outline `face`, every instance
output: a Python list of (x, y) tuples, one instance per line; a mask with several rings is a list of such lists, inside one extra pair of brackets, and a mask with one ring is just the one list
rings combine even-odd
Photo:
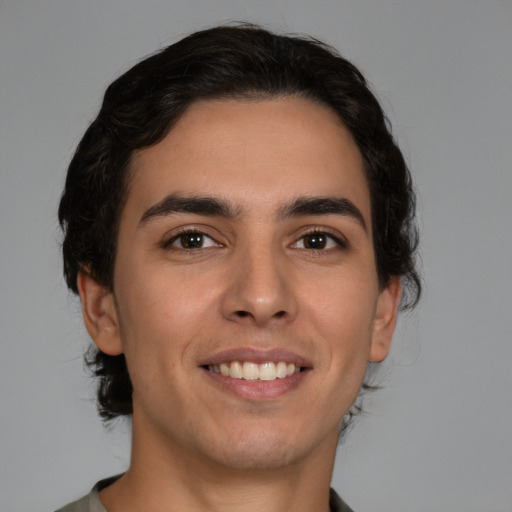
[(296, 97), (256, 102), (214, 101), (194, 103), (161, 143), (136, 153), (132, 162), (128, 196), (121, 216), (112, 295), (82, 275), (79, 282), (87, 328), (101, 350), (111, 354), (125, 353), (133, 385), (134, 443), (158, 443), (163, 453), (192, 457), (233, 468), (268, 468), (314, 458), (315, 454), (335, 452), (340, 422), (358, 394), (368, 361), (379, 361), (386, 357), (394, 325), (400, 285), (394, 278), (386, 289), (379, 289), (374, 258), (369, 194), (360, 153), (349, 133), (329, 109)]

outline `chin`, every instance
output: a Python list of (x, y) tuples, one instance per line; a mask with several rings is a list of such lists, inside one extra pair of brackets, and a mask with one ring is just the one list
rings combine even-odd
[[(219, 448), (212, 457), (218, 463), (225, 467), (237, 470), (272, 470), (292, 465), (306, 458), (314, 451), (318, 444), (297, 433), (292, 434), (273, 431), (269, 429), (262, 429), (257, 431), (242, 431), (229, 437), (228, 441), (216, 444)], [(336, 446), (337, 439), (334, 439), (334, 446)], [(220, 448), (224, 444), (224, 449)]]
[(239, 446), (226, 452), (220, 456), (219, 463), (226, 467), (237, 470), (269, 470), (276, 469), (290, 465), (302, 458), (299, 453), (296, 447), (286, 447), (281, 444), (279, 446), (259, 445), (252, 444), (251, 446), (247, 445)]

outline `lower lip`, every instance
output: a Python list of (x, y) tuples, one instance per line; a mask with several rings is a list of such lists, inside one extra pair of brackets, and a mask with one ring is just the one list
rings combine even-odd
[(309, 372), (308, 370), (302, 371), (281, 379), (277, 379), (270, 381), (255, 380), (253, 381), (228, 377), (202, 368), (202, 371), (220, 387), (244, 399), (258, 401), (267, 400), (277, 398), (297, 388), (306, 377)]

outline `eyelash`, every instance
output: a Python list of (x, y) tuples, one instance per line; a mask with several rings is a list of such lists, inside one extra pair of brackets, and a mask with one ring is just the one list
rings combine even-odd
[(192, 235), (197, 235), (203, 238), (209, 239), (213, 241), (215, 245), (220, 245), (215, 239), (206, 233), (197, 229), (189, 229), (185, 228), (179, 232), (171, 237), (170, 239), (166, 240), (162, 243), (162, 248), (169, 250), (197, 251), (206, 248), (202, 247), (195, 248), (177, 247), (173, 247), (173, 244), (177, 241), (182, 237)]
[[(343, 237), (334, 234), (324, 229), (315, 228), (303, 234), (300, 237), (293, 245), (297, 245), (301, 241), (303, 241), (306, 237), (317, 236), (322, 236), (329, 240), (332, 240), (339, 249), (348, 249), (348, 244), (347, 240)], [(327, 248), (316, 249), (314, 248), (304, 248), (300, 250), (306, 250), (317, 253), (321, 253), (335, 248), (333, 247), (329, 247)]]
[[(182, 237), (192, 235), (197, 235), (203, 238), (203, 244), (205, 237), (214, 243), (211, 245), (223, 246), (211, 236), (204, 232), (198, 229), (189, 229), (185, 228), (176, 234), (175, 234), (169, 239), (164, 241), (161, 245), (162, 249), (171, 250), (192, 251), (196, 252), (210, 248), (201, 246), (196, 248), (192, 247), (175, 247), (172, 245)], [(312, 236), (324, 237), (328, 240), (332, 240), (339, 249), (348, 249), (348, 241), (343, 237), (335, 235), (328, 231), (316, 228), (302, 234), (292, 245), (292, 247), (296, 246), (307, 237), (314, 237)], [(306, 247), (302, 248), (295, 247), (296, 249), (318, 253), (322, 253), (335, 248), (335, 247), (320, 248), (320, 249)]]

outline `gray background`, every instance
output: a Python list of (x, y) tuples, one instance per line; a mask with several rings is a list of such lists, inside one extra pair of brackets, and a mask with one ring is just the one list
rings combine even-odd
[(95, 413), (91, 381), (83, 374), (82, 353), (88, 342), (81, 323), (77, 301), (66, 292), (61, 276), (56, 208), (66, 169), (74, 147), (97, 111), (105, 85), (144, 55), (194, 30), (228, 20), (249, 20), (277, 30), (308, 33), (331, 42), (367, 74), (381, 100), (414, 173), (420, 193), (419, 205), (426, 294), (419, 311), (400, 323), (392, 355), (381, 373), (385, 388), (367, 403), (368, 411), (339, 451), (333, 484), (357, 511), (512, 511), (512, 326), (512, 238), (509, 230), (512, 219), (512, 59), (512, 1), (467, 1), (220, 0), (158, 1), (5, 0), (0, 2), (0, 146), (1, 164), (0, 215), (1, 219), (0, 388), (0, 511), (23, 512), (51, 510), (86, 492), (96, 480), (123, 470), (127, 466), (129, 446), (126, 424), (105, 431)]

